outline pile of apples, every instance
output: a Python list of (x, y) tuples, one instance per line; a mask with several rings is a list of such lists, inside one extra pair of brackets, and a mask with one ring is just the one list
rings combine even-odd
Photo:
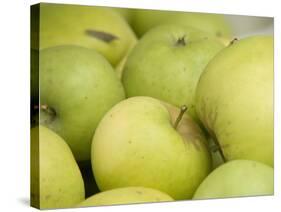
[[(176, 12), (52, 4), (42, 3), (39, 7), (39, 21), (32, 8), (31, 22), (39, 23), (39, 32), (32, 30), (31, 35), (40, 39), (31, 41), (31, 57), (33, 62), (31, 68), (32, 85), (31, 92), (32, 113), (31, 144), (31, 196), (32, 204), (42, 208), (57, 208), (198, 199), (267, 195), (273, 195), (273, 129), (273, 37), (265, 35), (253, 36), (241, 39), (234, 39), (231, 35), (231, 28), (222, 15), (181, 12)], [(39, 70), (36, 64), (38, 60)]]

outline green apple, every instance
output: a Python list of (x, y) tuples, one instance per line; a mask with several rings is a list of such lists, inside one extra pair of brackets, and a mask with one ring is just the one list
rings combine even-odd
[(198, 116), (214, 139), (219, 144), (224, 156), (227, 160), (240, 159), (246, 159), (259, 161), (267, 164), (273, 166), (273, 134), (274, 126), (273, 119), (274, 115), (273, 110), (273, 40), (271, 36), (253, 36), (235, 42), (218, 54), (208, 65), (201, 76), (197, 87), (196, 96), (196, 108)]
[(60, 45), (77, 45), (89, 48), (93, 48), (103, 55), (114, 67), (123, 58), (131, 44), (136, 38), (128, 23), (116, 12), (109, 8), (102, 7), (84, 6), (74, 5), (56, 4), (40, 3), (40, 49)]
[(76, 46), (59, 46), (41, 50), (40, 56), (40, 105), (41, 111), (40, 118), (40, 122), (53, 130), (63, 137), (70, 146), (75, 157), (78, 161), (90, 159), (90, 149), (92, 138), (96, 127), (103, 116), (111, 107), (124, 98), (124, 89), (114, 70), (108, 62), (99, 54), (94, 50)]
[(203, 70), (207, 64), (224, 46), (214, 37), (206, 33), (190, 27), (175, 25), (163, 25), (154, 28), (141, 38), (130, 54), (125, 65), (122, 77), (122, 80), (127, 97), (138, 96), (148, 96), (156, 98), (177, 106), (186, 105), (190, 114), (195, 118), (195, 112), (194, 97), (196, 85)]
[(202, 199), (217, 198), (236, 197), (250, 196), (267, 195), (273, 195), (274, 187), (274, 173), (273, 168), (262, 163), (254, 161), (246, 160), (233, 160), (222, 165), (216, 169), (209, 175), (205, 178), (196, 191), (194, 195), (193, 199)]
[(42, 126), (31, 128), (31, 177), (38, 177), (31, 180), (31, 192), (32, 198), (37, 198), (39, 201), (39, 208), (61, 208), (72, 207), (85, 199), (84, 188), (84, 183), (79, 168), (69, 147), (63, 139), (51, 130)]
[(210, 171), (211, 165), (211, 159), (206, 146), (206, 141), (202, 132), (196, 123), (188, 116), (184, 112), (187, 107), (182, 107), (181, 111), (177, 108), (160, 102), (159, 100), (149, 97), (133, 97), (122, 101), (108, 111), (99, 124), (95, 133), (92, 144), (92, 166), (95, 178), (98, 186), (101, 191), (111, 190), (115, 188), (131, 186), (140, 186), (153, 188), (169, 194), (174, 199), (179, 200), (191, 198), (198, 185), (207, 176)]
[(170, 196), (165, 193), (162, 192), (155, 189), (148, 188), (142, 187), (126, 187), (122, 188), (118, 188), (102, 192), (92, 196), (83, 201), (82, 203), (78, 204), (78, 207), (91, 206), (111, 205), (122, 204), (144, 203), (158, 202), (162, 202), (173, 201), (173, 200)]
[(231, 37), (232, 32), (229, 23), (225, 19), (223, 15), (215, 14), (201, 13), (183, 12), (151, 10), (134, 10), (132, 17), (131, 25), (138, 36), (140, 37), (152, 28), (158, 25), (165, 24), (179, 24), (196, 28), (222, 38), (227, 38)]

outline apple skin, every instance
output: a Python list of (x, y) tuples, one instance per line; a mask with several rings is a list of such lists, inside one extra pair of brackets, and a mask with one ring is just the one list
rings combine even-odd
[(237, 197), (250, 196), (269, 195), (273, 195), (274, 189), (274, 173), (273, 168), (269, 166), (259, 162), (247, 160), (234, 160), (226, 163), (222, 165), (209, 174), (204, 180), (198, 188), (194, 195), (193, 199), (203, 199), (218, 198)]
[(153, 188), (169, 194), (173, 198), (177, 200), (188, 199), (192, 197), (193, 193), (202, 180), (207, 176), (211, 168), (211, 158), (206, 146), (206, 141), (202, 132), (196, 123), (189, 117), (185, 114), (179, 124), (176, 131), (172, 125), (176, 119), (179, 113), (179, 109), (170, 105), (165, 107), (159, 100), (149, 97), (133, 97), (120, 102), (114, 106), (103, 118), (98, 126), (92, 142), (92, 166), (95, 178), (98, 186), (101, 191), (111, 190), (115, 188), (133, 186), (140, 186)]
[(92, 196), (88, 198), (76, 207), (95, 206), (107, 205), (126, 204), (145, 203), (158, 202), (162, 202), (173, 201), (173, 199), (168, 195), (162, 192), (155, 189), (140, 187), (126, 187), (122, 188), (119, 188), (102, 192)]
[(76, 46), (59, 46), (41, 50), (40, 59), (40, 106), (46, 105), (55, 111), (55, 115), (47, 110), (41, 110), (40, 119), (40, 123), (52, 129), (65, 139), (70, 146), (77, 161), (90, 160), (90, 149), (92, 138), (96, 127), (103, 116), (110, 108), (118, 102), (124, 99), (124, 89), (114, 70), (108, 62), (99, 54), (94, 50)]
[(164, 24), (172, 24), (170, 25), (177, 24), (193, 27), (206, 32), (210, 33), (215, 36), (221, 37), (230, 38), (232, 34), (230, 24), (224, 19), (223, 15), (215, 14), (202, 13), (182, 12), (151, 10), (135, 10), (132, 12), (131, 25), (138, 37), (142, 37), (147, 31), (156, 26)]
[(130, 54), (125, 65), (122, 76), (122, 80), (127, 97), (138, 96), (150, 96), (164, 101), (179, 107), (183, 105), (187, 105), (189, 114), (196, 118), (194, 100), (196, 85), (203, 70), (207, 64), (224, 46), (217, 39), (210, 35), (196, 29), (189, 27), (173, 25), (163, 25), (154, 28), (141, 38)]
[[(128, 49), (137, 38), (126, 21), (115, 11), (109, 8), (101, 7), (56, 4), (40, 3), (40, 49), (61, 45), (76, 45), (94, 49), (101, 53), (114, 67), (126, 54)], [(106, 41), (99, 39), (90, 32), (94, 30), (106, 33), (113, 35), (116, 39), (108, 40)]]
[(122, 77), (126, 62), (127, 62), (128, 58), (136, 44), (137, 44), (137, 40), (136, 39), (129, 48), (127, 52), (127, 53), (117, 65), (116, 67), (115, 65), (115, 70), (119, 79), (122, 80)]
[(128, 23), (130, 24), (132, 19), (132, 13), (133, 9), (125, 8), (112, 7), (111, 9), (112, 9), (123, 17), (127, 22)]
[[(84, 183), (79, 168), (69, 147), (63, 139), (51, 130), (43, 126), (36, 127), (31, 129), (31, 154), (39, 154), (39, 158), (36, 162), (32, 161), (31, 171), (32, 177), (36, 176), (35, 171), (39, 171), (39, 176), (37, 173), (37, 179), (32, 181), (31, 188), (31, 195), (37, 196), (40, 199), (39, 204), (40, 209), (53, 208), (61, 208), (72, 207), (85, 199)], [(36, 156), (34, 155), (30, 157), (34, 160)], [(36, 194), (36, 190), (40, 192)]]
[(273, 119), (274, 115), (273, 110), (273, 40), (271, 36), (254, 36), (237, 41), (219, 53), (208, 65), (202, 74), (197, 87), (196, 96), (196, 110), (198, 116), (214, 139), (218, 142), (223, 152), (224, 156), (227, 160), (242, 159), (256, 160), (267, 164), (273, 167), (273, 129)]

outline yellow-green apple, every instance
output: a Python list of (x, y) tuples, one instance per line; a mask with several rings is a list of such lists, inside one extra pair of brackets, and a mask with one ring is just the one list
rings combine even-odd
[(41, 111), (40, 118), (40, 122), (56, 132), (65, 139), (71, 148), (75, 157), (78, 161), (90, 159), (90, 149), (92, 137), (99, 122), (103, 116), (111, 107), (124, 98), (124, 89), (113, 68), (103, 57), (94, 50), (76, 46), (59, 46), (41, 50), (40, 56), (40, 105)]
[(103, 191), (121, 187), (134, 186), (140, 186), (154, 188), (166, 193), (176, 200), (188, 199), (192, 197), (193, 193), (201, 182), (208, 174), (211, 168), (211, 158), (206, 146), (206, 141), (202, 132), (198, 126), (189, 116), (184, 113), (186, 107), (184, 106), (180, 109), (172, 106), (150, 97), (132, 97), (117, 104), (107, 112), (99, 124), (93, 138), (91, 155), (93, 172), (99, 189)]
[(114, 67), (126, 54), (128, 49), (136, 38), (128, 23), (116, 12), (110, 8), (89, 6), (70, 5), (62, 4), (56, 4), (40, 3), (40, 49), (60, 45), (77, 45), (89, 48), (93, 48), (103, 55)]
[(253, 36), (234, 42), (218, 54), (208, 65), (202, 74), (197, 87), (196, 96), (196, 108), (198, 116), (214, 139), (219, 145), (226, 160), (243, 159), (256, 160), (267, 164), (273, 166), (273, 119), (274, 115), (273, 110), (273, 38), (270, 36)]
[(163, 25), (154, 28), (141, 38), (129, 55), (123, 71), (122, 80), (127, 97), (138, 96), (148, 96), (156, 98), (177, 106), (185, 105), (189, 108), (188, 112), (195, 118), (195, 112), (194, 97), (196, 85), (203, 70), (209, 61), (224, 47), (215, 37), (194, 28), (176, 25)]
[(230, 38), (232, 33), (230, 25), (224, 17), (223, 15), (217, 14), (200, 13), (184, 12), (167, 11), (153, 10), (147, 10), (142, 9), (138, 10), (133, 10), (132, 15), (131, 25), (134, 30), (139, 37), (143, 35), (152, 28), (158, 25), (165, 24), (179, 24), (193, 27), (212, 34), (220, 38)]
[(92, 196), (88, 198), (76, 206), (79, 206), (77, 207), (92, 206), (111, 205), (122, 204), (145, 203), (158, 202), (162, 202), (173, 201), (173, 199), (168, 195), (167, 194), (155, 189), (148, 188), (142, 187), (124, 187), (122, 188), (118, 188), (102, 192)]
[(238, 197), (249, 196), (268, 195), (272, 195), (274, 190), (274, 172), (272, 167), (256, 161), (244, 160), (234, 160), (226, 163), (222, 165), (216, 169), (210, 174), (205, 178), (196, 191), (194, 195), (193, 199), (204, 199), (217, 198)]
[(37, 198), (39, 204), (38, 207), (42, 209), (49, 208), (61, 208), (72, 207), (85, 199), (84, 185), (81, 173), (72, 153), (68, 145), (59, 135), (47, 128), (42, 126), (38, 126), (31, 129), (31, 183), (31, 191), (32, 199)]

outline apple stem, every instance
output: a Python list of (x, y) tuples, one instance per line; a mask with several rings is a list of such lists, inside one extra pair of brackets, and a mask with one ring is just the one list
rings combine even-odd
[(238, 38), (234, 38), (230, 43), (229, 45), (233, 45), (234, 43), (238, 41)]
[(108, 43), (109, 43), (115, 40), (119, 39), (116, 35), (106, 32), (90, 29), (86, 30), (85, 32), (87, 35), (95, 38), (105, 42)]
[(174, 124), (174, 127), (176, 130), (184, 114), (187, 110), (187, 106), (186, 105), (182, 105), (184, 106), (181, 106), (179, 115), (178, 116)]

